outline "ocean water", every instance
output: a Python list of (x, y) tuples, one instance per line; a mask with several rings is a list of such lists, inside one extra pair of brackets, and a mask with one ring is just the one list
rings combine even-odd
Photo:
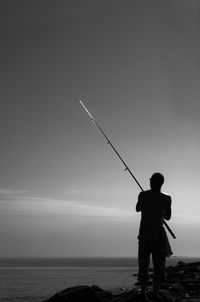
[(134, 283), (134, 279), (133, 275), (137, 270), (137, 259), (133, 258), (129, 259), (121, 258), (22, 258), (2, 259), (0, 261), (0, 302), (40, 302), (43, 300), (48, 298), (57, 292), (71, 286), (80, 285), (91, 285), (95, 284), (105, 289), (113, 290), (122, 287), (131, 288)]
[[(0, 258), (0, 302), (40, 302), (50, 297), (59, 291), (71, 286), (82, 285), (91, 285), (95, 284), (104, 289), (107, 289), (114, 292), (119, 292), (121, 288), (129, 289), (133, 287), (137, 277), (132, 275), (137, 274), (137, 258), (9, 258)], [(196, 261), (192, 258), (179, 258), (173, 257), (168, 260), (168, 265), (174, 265), (180, 260), (189, 262)]]

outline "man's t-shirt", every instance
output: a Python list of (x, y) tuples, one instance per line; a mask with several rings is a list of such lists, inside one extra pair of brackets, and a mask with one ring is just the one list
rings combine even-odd
[(162, 229), (163, 223), (163, 218), (169, 220), (171, 216), (171, 197), (168, 195), (161, 192), (156, 192), (152, 190), (147, 190), (149, 191), (144, 191), (140, 193), (138, 197), (138, 201), (136, 207), (136, 211), (141, 211), (140, 233), (140, 235), (145, 235), (149, 234), (153, 232), (158, 232)]

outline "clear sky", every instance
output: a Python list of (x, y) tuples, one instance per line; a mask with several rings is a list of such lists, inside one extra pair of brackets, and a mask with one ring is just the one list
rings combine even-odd
[(176, 241), (170, 237), (174, 255), (200, 256), (200, 243), (198, 238), (200, 227), (200, 160), (200, 58), (200, 1), (190, 0), (86, 0), (52, 1), (2, 0), (0, 6), (1, 38), (1, 84), (0, 137), (1, 141), (0, 160), (0, 256), (136, 256), (140, 214), (134, 212), (140, 190), (111, 149), (91, 122), (76, 99), (81, 98), (118, 150), (145, 190), (149, 188), (149, 178), (153, 172), (159, 171), (165, 175), (164, 191), (171, 195), (173, 216), (169, 224), (177, 237)]

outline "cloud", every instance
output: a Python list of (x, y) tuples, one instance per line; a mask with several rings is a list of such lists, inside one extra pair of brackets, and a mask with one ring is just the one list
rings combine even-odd
[(0, 203), (0, 212), (8, 215), (14, 215), (37, 216), (49, 216), (86, 217), (98, 217), (104, 219), (112, 219), (127, 220), (132, 219), (133, 216), (137, 214), (133, 211), (126, 210), (115, 207), (109, 207), (98, 205), (93, 205), (80, 201), (76, 201), (53, 199), (49, 198), (37, 197), (32, 197), (31, 196), (27, 197), (10, 199), (5, 200)]
[(81, 193), (77, 190), (65, 190), (64, 193), (67, 194), (74, 194)]
[[(43, 203), (42, 203), (45, 210), (44, 214), (53, 215), (60, 215), (90, 217), (112, 218), (117, 219), (127, 219), (131, 218), (133, 214), (131, 211), (125, 210), (119, 208), (109, 207), (98, 205), (93, 205), (80, 201), (68, 201), (60, 200), (48, 199), (44, 200), (43, 198)], [(41, 207), (40, 205), (40, 210), (43, 211)]]
[(3, 195), (12, 194), (21, 194), (28, 193), (28, 191), (24, 190), (13, 190), (0, 188), (0, 194), (5, 194)]
[[(10, 215), (37, 216), (50, 217), (54, 216), (59, 217), (57, 216), (75, 217), (80, 218), (82, 217), (106, 219), (113, 219), (121, 221), (126, 221), (137, 220), (139, 224), (140, 216), (134, 210), (124, 209), (119, 207), (115, 207), (107, 206), (99, 204), (91, 204), (91, 203), (79, 200), (69, 200), (49, 198), (47, 197), (22, 196), (9, 196), (6, 198), (1, 200), (0, 207), (0, 214), (5, 215), (5, 214)], [(200, 216), (196, 215), (188, 214), (174, 214), (168, 224), (175, 226), (188, 225), (196, 225), (200, 224)], [(16, 191), (4, 190), (0, 190), (4, 194), (11, 194), (19, 192), (23, 193), (27, 191)]]
[(190, 215), (184, 214), (180, 214), (178, 215), (173, 215), (173, 223), (177, 225), (195, 225), (200, 224), (200, 215)]

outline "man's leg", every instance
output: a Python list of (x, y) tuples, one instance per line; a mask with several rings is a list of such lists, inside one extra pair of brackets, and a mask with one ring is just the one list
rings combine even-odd
[(165, 269), (166, 253), (166, 241), (164, 237), (163, 237), (156, 239), (153, 245), (152, 252), (152, 257), (154, 269), (154, 279), (153, 277), (154, 285), (154, 290), (157, 291), (159, 290), (160, 285), (164, 280)]
[(139, 269), (138, 278), (141, 284), (141, 293), (144, 294), (145, 294), (146, 289), (147, 285), (149, 268), (150, 258), (150, 247), (148, 243), (141, 240), (139, 240), (138, 259), (139, 265)]

